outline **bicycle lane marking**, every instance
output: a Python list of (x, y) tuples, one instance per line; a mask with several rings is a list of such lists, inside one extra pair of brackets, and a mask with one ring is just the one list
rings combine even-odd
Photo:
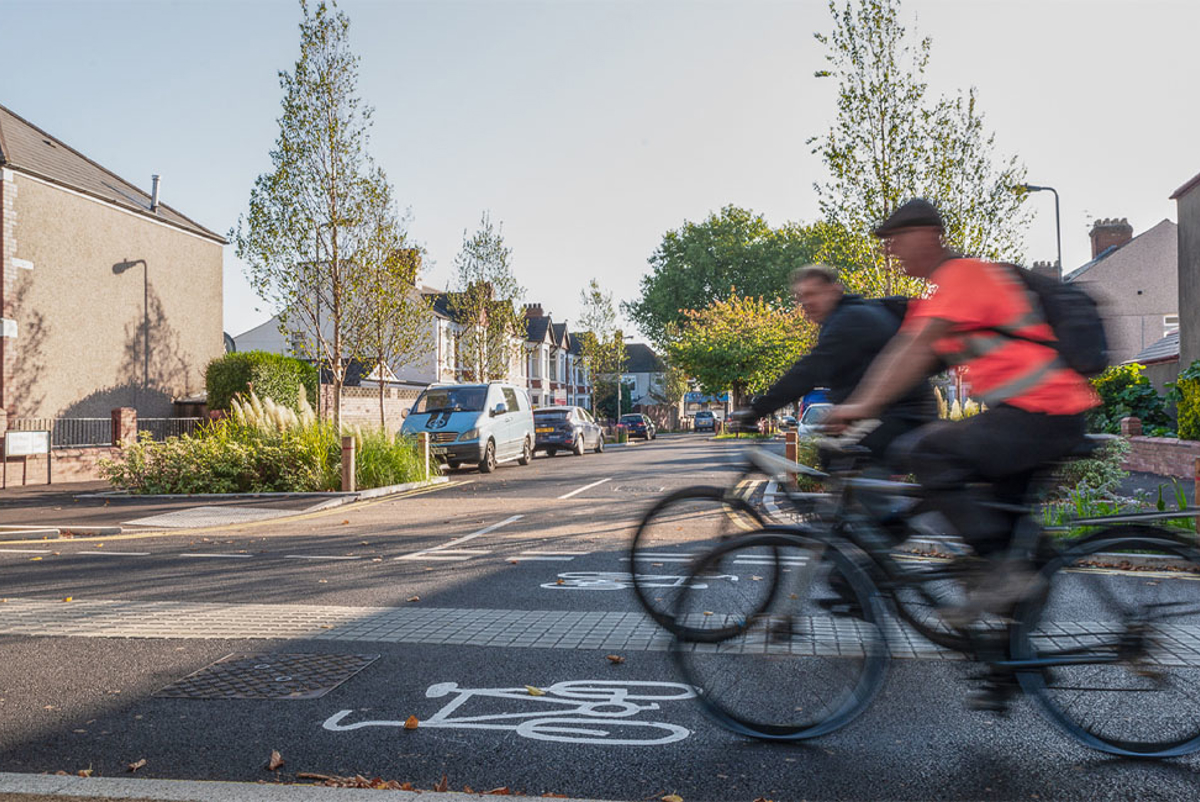
[[(557, 682), (534, 695), (529, 687), (463, 688), (454, 682), (435, 683), (426, 690), (426, 699), (456, 695), (429, 718), (418, 719), (417, 728), (448, 728), (511, 731), (528, 739), (566, 743), (588, 743), (618, 746), (653, 746), (669, 744), (687, 738), (692, 732), (681, 726), (660, 721), (633, 719), (640, 713), (661, 710), (660, 702), (695, 698), (696, 692), (691, 686), (673, 682), (578, 680)], [(333, 732), (345, 732), (369, 727), (406, 728), (406, 720), (369, 720), (343, 724), (354, 710), (338, 711), (323, 722), (323, 729)], [(525, 711), (455, 716), (472, 698), (507, 701)], [(652, 731), (649, 738), (627, 737), (647, 730)], [(633, 730), (622, 734), (621, 727)]]
[(419, 560), (426, 559), (452, 561), (465, 561), (484, 554), (490, 553), (490, 550), (472, 549), (459, 549), (455, 547), (487, 534), (493, 531), (523, 518), (524, 514), (517, 514), (467, 535), (452, 539), (444, 544), (393, 558), (395, 560)]

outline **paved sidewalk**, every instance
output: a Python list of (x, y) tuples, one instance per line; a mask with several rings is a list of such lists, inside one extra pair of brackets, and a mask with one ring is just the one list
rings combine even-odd
[[(201, 506), (263, 509), (283, 513), (300, 512), (320, 502), (322, 496), (264, 497), (227, 499), (162, 499), (143, 499), (127, 497), (83, 498), (78, 496), (106, 492), (112, 488), (105, 482), (83, 482), (49, 485), (12, 486), (0, 493), (0, 533), (0, 541), (14, 537), (3, 530), (51, 528), (67, 531), (104, 529), (123, 526), (131, 521), (180, 512)], [(146, 529), (153, 528), (152, 524), (141, 527)]]
[[(380, 790), (263, 783), (212, 782), (105, 777), (82, 778), (77, 776), (45, 775), (0, 772), (0, 798), (6, 802), (110, 802), (114, 800), (151, 802), (379, 802)], [(391, 790), (385, 799), (406, 802), (463, 802), (478, 798), (482, 795), (449, 792)], [(512, 802), (532, 802), (539, 797), (506, 796)]]
[[(670, 650), (672, 637), (643, 613), (459, 608), (404, 608), (129, 601), (10, 598), (0, 608), (0, 634), (25, 636), (180, 639), (267, 639), (481, 646), (496, 648), (541, 648), (635, 652)], [(808, 640), (788, 642), (787, 653), (799, 655), (860, 653), (866, 643), (885, 639), (893, 658), (927, 660), (962, 660), (962, 654), (936, 646), (890, 616), (880, 630), (850, 618), (804, 617), (804, 630), (813, 633)], [(1168, 652), (1175, 665), (1200, 666), (1200, 626), (1167, 626), (1171, 636)], [(1108, 632), (1105, 624), (1080, 621), (1055, 623), (1043, 636), (1072, 643), (1077, 639)], [(747, 638), (738, 644), (738, 653), (779, 650), (779, 644), (764, 638)], [(693, 645), (696, 651), (729, 651), (712, 644)]]

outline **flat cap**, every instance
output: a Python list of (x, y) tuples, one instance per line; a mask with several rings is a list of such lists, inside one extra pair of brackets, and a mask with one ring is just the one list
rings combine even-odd
[(903, 204), (872, 232), (877, 237), (886, 237), (899, 230), (920, 227), (933, 227), (940, 230), (944, 229), (944, 223), (936, 207), (930, 202), (922, 198), (914, 198)]

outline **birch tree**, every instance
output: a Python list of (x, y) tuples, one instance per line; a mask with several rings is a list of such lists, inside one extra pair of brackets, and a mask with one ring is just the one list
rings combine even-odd
[(502, 226), (493, 226), (488, 213), (484, 212), (477, 230), (472, 235), (464, 230), (463, 245), (455, 260), (455, 291), (448, 294), (448, 304), (461, 328), (458, 338), (459, 356), (470, 379), (481, 382), (506, 378), (518, 347), (524, 339), (524, 316), (520, 302), (523, 292), (510, 267), (511, 250), (504, 245)]
[(248, 263), (248, 278), (258, 294), (278, 312), (282, 332), (300, 331), (311, 337), (312, 356), (331, 373), (334, 391), (333, 420), (339, 431), (342, 387), (352, 354), (350, 333), (362, 324), (363, 303), (354, 295), (363, 282), (355, 273), (359, 257), (373, 233), (368, 208), (384, 177), (375, 167), (368, 152), (371, 110), (357, 94), (359, 58), (349, 49), (349, 17), (321, 2), (311, 9), (307, 0), (301, 0), (300, 54), (292, 70), (278, 73), (283, 95), (278, 134), (270, 155), (273, 168), (256, 179), (250, 198), (248, 214), (240, 218), (231, 235), (238, 256)]
[(814, 36), (825, 48), (828, 67), (815, 76), (837, 80), (837, 116), (830, 130), (807, 141), (828, 167), (829, 179), (814, 184), (824, 220), (819, 260), (843, 267), (842, 277), (848, 288), (870, 295), (920, 293), (924, 282), (905, 276), (880, 248), (869, 232), (908, 198), (920, 196), (933, 201), (944, 215), (948, 245), (964, 253), (989, 259), (1020, 260), (1027, 215), (1022, 208), (1023, 198), (1012, 189), (1025, 181), (1025, 170), (1015, 156), (1003, 157), (995, 153), (994, 135), (986, 131), (974, 88), (952, 97), (930, 98), (925, 76), (932, 50), (932, 39), (909, 32), (899, 20), (900, 0), (829, 0), (833, 30)]
[(435, 346), (431, 304), (423, 298), (417, 286), (421, 261), (421, 250), (408, 244), (403, 220), (397, 212), (389, 183), (380, 171), (365, 204), (365, 219), (369, 233), (356, 257), (354, 296), (361, 307), (357, 316), (360, 325), (348, 333), (350, 349), (363, 359), (374, 361), (379, 379), (379, 408), (381, 429), (386, 429), (385, 376), (390, 369), (427, 356)]

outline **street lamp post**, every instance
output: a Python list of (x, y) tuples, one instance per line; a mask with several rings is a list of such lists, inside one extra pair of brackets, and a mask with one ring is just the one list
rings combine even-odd
[(1062, 281), (1063, 277), (1061, 246), (1061, 233), (1059, 203), (1059, 196), (1056, 190), (1052, 187), (1027, 184), (1022, 184), (1018, 188), (1026, 192), (1030, 192), (1049, 191), (1053, 193), (1055, 202), (1056, 232), (1057, 255), (1056, 268), (1059, 280)]

